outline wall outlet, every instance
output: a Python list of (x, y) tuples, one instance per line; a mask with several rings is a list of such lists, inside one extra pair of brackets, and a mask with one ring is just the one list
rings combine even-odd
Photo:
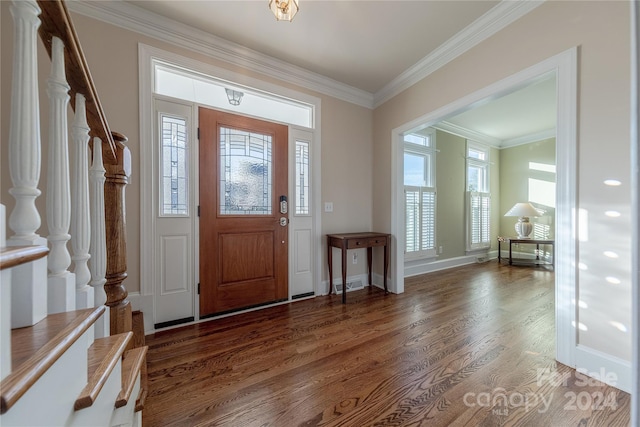
[(357, 264), (358, 260), (357, 257), (357, 253), (354, 252), (353, 254), (352, 261), (353, 259), (353, 264)]

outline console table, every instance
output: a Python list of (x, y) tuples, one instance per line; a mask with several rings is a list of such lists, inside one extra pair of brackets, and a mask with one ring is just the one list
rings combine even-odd
[(387, 283), (387, 277), (389, 261), (389, 256), (390, 234), (371, 232), (362, 232), (358, 233), (327, 234), (328, 257), (329, 277), (329, 293), (331, 293), (333, 286), (332, 248), (337, 248), (341, 249), (342, 259), (342, 303), (346, 304), (347, 270), (347, 250), (352, 249), (367, 248), (368, 276), (369, 287), (372, 285), (372, 248), (380, 246), (384, 247), (384, 286), (385, 294), (388, 294)]
[(552, 251), (550, 266), (554, 266), (555, 250), (554, 244), (554, 240), (533, 239), (527, 238), (528, 239), (523, 239), (504, 237), (498, 237), (498, 260), (500, 263), (502, 258), (501, 253), (501, 243), (509, 243), (509, 265), (513, 265), (513, 261), (523, 261), (523, 259), (519, 259), (513, 258), (512, 253), (512, 244), (536, 244), (536, 256), (535, 260), (537, 265), (541, 265), (539, 253), (540, 245), (551, 245)]

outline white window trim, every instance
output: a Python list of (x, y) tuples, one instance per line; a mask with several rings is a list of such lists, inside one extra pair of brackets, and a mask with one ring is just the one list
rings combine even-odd
[[(469, 178), (468, 173), (469, 165), (474, 165), (484, 167), (486, 172), (486, 187), (483, 189), (476, 189), (477, 192), (486, 192), (490, 193), (490, 146), (471, 140), (467, 140), (466, 145), (466, 166), (465, 170), (466, 178), (466, 190), (470, 191), (468, 187)], [(485, 152), (485, 159), (483, 160), (470, 157), (468, 152), (471, 150)]]
[[(419, 188), (421, 193), (425, 190), (432, 191), (436, 195), (434, 204), (434, 218), (437, 213), (436, 169), (436, 155), (437, 151), (436, 146), (436, 131), (433, 127), (420, 131), (419, 135), (429, 136), (430, 144), (425, 146), (408, 142), (403, 142), (403, 156), (406, 152), (419, 154), (428, 155), (430, 160), (430, 164), (428, 170), (429, 175), (425, 180), (424, 185), (420, 186), (416, 186), (404, 185), (405, 193), (407, 188)], [(406, 252), (406, 240), (402, 246), (406, 261), (429, 259), (437, 257), (436, 244), (437, 246), (437, 230), (436, 221), (434, 221), (434, 228), (433, 233), (434, 247), (430, 249), (410, 252)], [(405, 223), (404, 236), (406, 236), (406, 209), (405, 212)], [(402, 202), (406, 204), (406, 195)]]
[[(485, 241), (473, 242), (472, 225), (472, 211), (471, 209), (473, 197), (486, 197), (491, 198), (490, 161), (490, 148), (488, 145), (471, 140), (466, 140), (466, 160), (465, 164), (466, 184), (466, 205), (465, 209), (466, 225), (466, 237), (465, 235), (467, 253), (475, 251), (490, 249), (491, 245), (491, 236)], [(485, 187), (472, 190), (469, 189), (469, 166), (476, 166), (484, 169), (485, 173), (484, 180)], [(484, 159), (479, 159), (469, 156), (470, 150), (481, 152), (485, 154)], [(489, 204), (489, 216), (491, 216), (491, 209)], [(492, 230), (489, 229), (489, 235)]]

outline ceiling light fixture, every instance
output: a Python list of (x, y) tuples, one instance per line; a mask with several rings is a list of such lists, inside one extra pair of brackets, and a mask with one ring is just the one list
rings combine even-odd
[(239, 91), (237, 91), (227, 88), (225, 88), (226, 93), (230, 104), (236, 106), (240, 105), (242, 97), (243, 97), (244, 93)]
[(283, 20), (288, 21), (292, 21), (299, 9), (298, 0), (269, 0), (269, 7), (275, 16), (278, 21)]

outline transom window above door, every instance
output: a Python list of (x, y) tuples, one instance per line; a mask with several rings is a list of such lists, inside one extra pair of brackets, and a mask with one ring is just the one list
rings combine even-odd
[[(194, 70), (188, 72), (169, 64), (154, 63), (154, 93), (185, 100), (220, 109), (229, 110), (246, 115), (266, 119), (272, 121), (313, 128), (314, 106), (301, 102), (264, 92), (251, 88), (247, 88), (209, 76), (197, 74)], [(230, 89), (242, 95), (238, 105), (230, 104), (226, 89)]]

